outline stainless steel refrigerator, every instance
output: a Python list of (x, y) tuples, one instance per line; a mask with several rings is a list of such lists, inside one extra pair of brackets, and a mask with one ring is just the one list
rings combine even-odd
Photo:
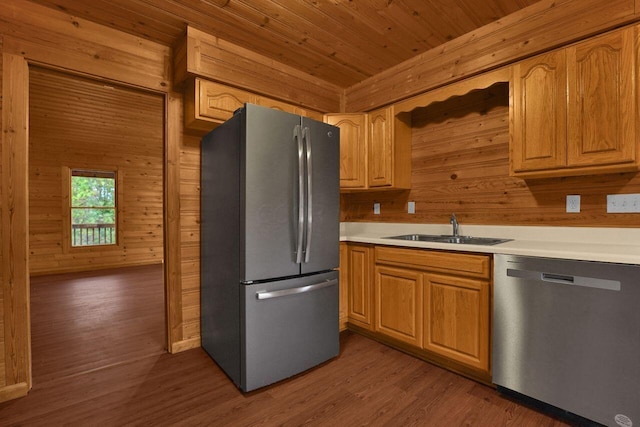
[(337, 267), (339, 263), (339, 128), (304, 117), (246, 103), (234, 116), (204, 137), (201, 148), (201, 330), (203, 348), (242, 391), (250, 391), (302, 372), (339, 354), (338, 304), (339, 298)]

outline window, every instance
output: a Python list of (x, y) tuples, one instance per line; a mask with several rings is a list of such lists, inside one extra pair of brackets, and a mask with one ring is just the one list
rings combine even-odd
[(116, 171), (104, 171), (71, 169), (71, 192), (70, 196), (71, 247), (105, 245), (115, 245), (117, 241), (116, 194)]

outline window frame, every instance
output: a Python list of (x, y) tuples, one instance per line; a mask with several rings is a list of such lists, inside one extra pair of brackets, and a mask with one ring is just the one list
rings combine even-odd
[[(67, 253), (74, 252), (99, 252), (123, 249), (122, 240), (122, 224), (123, 226), (121, 205), (122, 197), (122, 188), (123, 172), (116, 167), (102, 165), (97, 167), (93, 166), (82, 165), (73, 167), (67, 166), (63, 166), (62, 175), (62, 215), (63, 225), (62, 242), (63, 252)], [(74, 171), (85, 171), (89, 177), (92, 172), (97, 176), (101, 174), (115, 174), (115, 213), (116, 217), (115, 222), (116, 227), (114, 244), (85, 245), (75, 246), (72, 245), (72, 208), (72, 177)]]

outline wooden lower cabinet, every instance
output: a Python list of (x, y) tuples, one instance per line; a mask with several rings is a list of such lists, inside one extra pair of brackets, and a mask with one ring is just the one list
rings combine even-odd
[(486, 383), (491, 383), (490, 345), (491, 339), (491, 255), (356, 244), (347, 244), (344, 251), (348, 267), (345, 278), (348, 283), (348, 326), (355, 331), (365, 334), (407, 352)]
[(369, 330), (373, 329), (373, 306), (372, 292), (373, 248), (371, 245), (347, 244), (348, 270), (347, 276), (348, 288), (348, 319), (349, 323), (360, 327)]
[(489, 371), (490, 318), (490, 286), (487, 280), (460, 277), (437, 274), (424, 274), (424, 339), (423, 348), (474, 368), (484, 371)]
[(422, 311), (423, 274), (415, 271), (381, 266), (375, 266), (375, 290), (374, 294), (375, 306), (375, 330), (396, 339), (418, 347), (422, 346), (423, 309)]
[(339, 329), (342, 331), (347, 329), (348, 315), (348, 307), (349, 291), (348, 287), (349, 281), (349, 267), (348, 246), (346, 242), (341, 242), (339, 248), (340, 263), (339, 270)]

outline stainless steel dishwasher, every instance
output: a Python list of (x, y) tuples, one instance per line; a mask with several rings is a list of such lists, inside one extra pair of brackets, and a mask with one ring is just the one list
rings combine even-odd
[(494, 266), (493, 381), (503, 392), (513, 391), (549, 405), (605, 425), (631, 427), (640, 425), (640, 266), (620, 264), (500, 255), (496, 255)]

